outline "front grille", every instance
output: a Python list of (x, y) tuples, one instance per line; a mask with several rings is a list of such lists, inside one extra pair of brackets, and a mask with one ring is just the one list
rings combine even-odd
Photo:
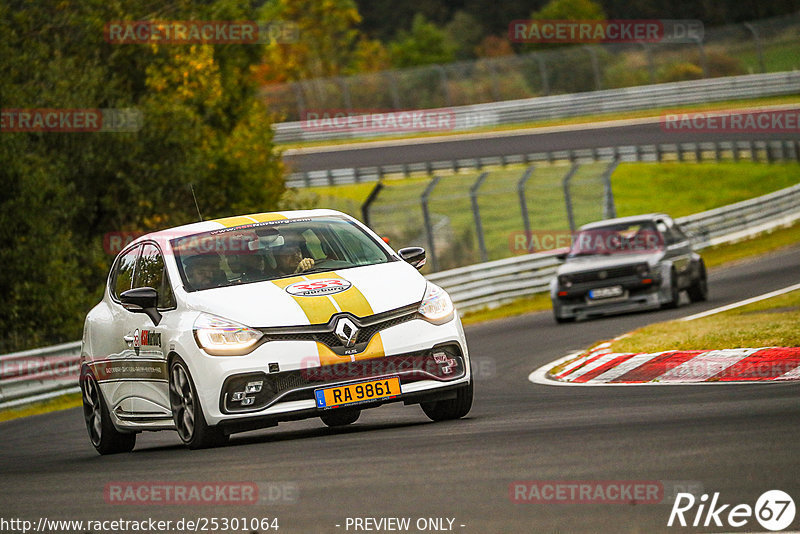
[[(585, 283), (619, 278), (636, 275), (636, 264), (632, 265), (628, 265), (595, 270), (591, 271), (572, 273), (568, 275), (573, 283)], [(600, 274), (605, 272), (605, 277)]]
[(334, 334), (337, 318), (344, 316), (349, 317), (359, 329), (357, 340), (357, 346), (366, 345), (375, 333), (417, 318), (418, 303), (368, 317), (360, 318), (346, 312), (334, 315), (328, 323), (322, 324), (284, 328), (261, 328), (260, 331), (264, 333), (268, 341), (315, 341), (323, 344), (333, 349), (344, 349), (344, 343)]

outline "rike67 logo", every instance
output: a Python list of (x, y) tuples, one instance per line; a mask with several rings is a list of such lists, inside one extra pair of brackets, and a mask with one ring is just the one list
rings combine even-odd
[(673, 506), (666, 526), (723, 527), (725, 521), (728, 526), (738, 528), (747, 525), (754, 516), (762, 528), (772, 531), (780, 531), (790, 526), (795, 517), (796, 510), (794, 501), (788, 494), (780, 490), (768, 490), (757, 499), (754, 508), (747, 504), (732, 505), (719, 503), (719, 492), (714, 493), (709, 502), (709, 495), (703, 493), (698, 500), (691, 493), (678, 493)]

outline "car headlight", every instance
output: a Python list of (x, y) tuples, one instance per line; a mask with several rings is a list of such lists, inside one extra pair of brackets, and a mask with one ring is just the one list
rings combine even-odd
[(262, 333), (239, 323), (208, 314), (203, 313), (196, 320), (193, 327), (194, 335), (198, 346), (211, 355), (218, 356), (236, 356), (251, 353), (263, 338)]
[(451, 299), (445, 290), (434, 284), (428, 282), (426, 288), (425, 294), (419, 307), (418, 311), (423, 318), (432, 323), (437, 324), (442, 324), (451, 320), (455, 312), (455, 308)]
[(650, 269), (648, 264), (646, 263), (641, 263), (636, 265), (636, 271), (639, 276), (643, 278), (646, 278), (650, 276)]
[(567, 288), (571, 287), (573, 283), (572, 281), (572, 277), (568, 275), (560, 275), (558, 278), (559, 285), (563, 287)]

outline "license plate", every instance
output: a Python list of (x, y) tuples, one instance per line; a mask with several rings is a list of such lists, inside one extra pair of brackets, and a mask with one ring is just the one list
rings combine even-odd
[(589, 292), (589, 299), (601, 299), (615, 297), (623, 295), (623, 290), (622, 286), (610, 286), (612, 287), (607, 287), (595, 289)]
[(349, 384), (315, 390), (316, 403), (318, 408), (333, 408), (341, 406), (357, 404), (378, 399), (385, 399), (399, 396), (401, 392), (399, 377), (391, 377), (382, 379)]

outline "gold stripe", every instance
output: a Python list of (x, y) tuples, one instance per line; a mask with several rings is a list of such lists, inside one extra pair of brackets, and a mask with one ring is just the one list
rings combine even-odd
[(255, 222), (267, 222), (287, 219), (287, 217), (278, 213), (260, 213), (246, 216), (236, 216), (217, 219), (212, 221), (223, 225), (228, 228), (242, 225), (251, 224)]
[[(327, 323), (332, 315), (337, 313), (336, 307), (326, 296), (304, 297), (296, 296), (292, 295), (292, 297), (302, 310), (306, 316), (310, 324), (316, 324)], [(305, 281), (308, 278), (301, 276), (297, 276), (271, 281), (279, 288), (284, 289), (293, 283)]]
[(268, 222), (280, 220), (285, 220), (289, 218), (279, 213), (258, 213), (260, 214), (255, 214), (248, 216), (254, 219), (258, 222)]
[(320, 361), (320, 365), (329, 365), (348, 362), (352, 359), (357, 360), (364, 360), (376, 358), (385, 357), (385, 352), (380, 333), (376, 333), (370, 341), (365, 350), (358, 354), (352, 355), (344, 355), (340, 356), (331, 351), (329, 347), (321, 343), (317, 342), (316, 343)]
[[(361, 318), (371, 316), (374, 312), (366, 298), (360, 290), (356, 286), (352, 285), (346, 290), (342, 292), (330, 295), (336, 302), (341, 310), (349, 312)], [(307, 278), (312, 279), (343, 278), (341, 275), (335, 272), (325, 272), (321, 273), (315, 273), (307, 275)]]
[(354, 356), (356, 360), (372, 359), (373, 358), (385, 357), (385, 352), (380, 333), (376, 333), (372, 338), (364, 351)]

